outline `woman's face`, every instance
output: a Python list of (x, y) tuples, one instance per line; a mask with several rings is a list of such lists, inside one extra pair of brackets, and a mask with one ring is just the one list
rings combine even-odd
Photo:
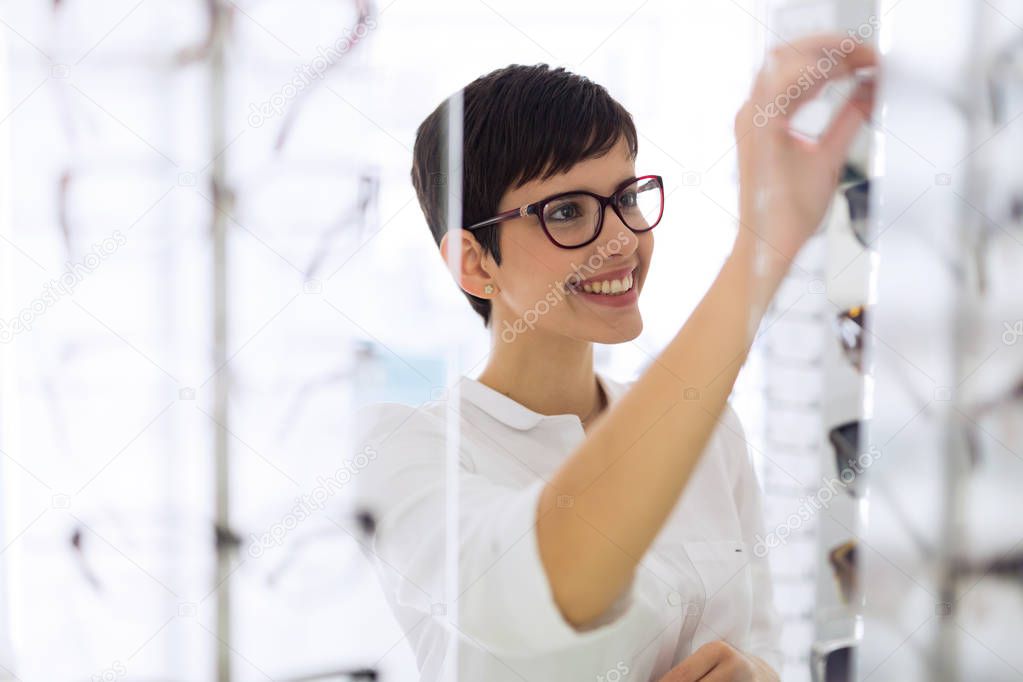
[[(564, 249), (553, 244), (545, 234), (536, 215), (521, 217), (503, 223), (500, 234), (501, 265), (496, 265), (489, 253), (483, 261), (498, 289), (492, 297), (491, 329), (506, 341), (533, 330), (597, 343), (618, 343), (636, 338), (643, 329), (638, 301), (653, 252), (653, 230), (637, 234), (627, 228), (612, 208), (605, 209), (601, 232), (594, 241), (580, 248)], [(625, 181), (636, 176), (635, 162), (630, 158), (623, 138), (605, 156), (582, 161), (567, 172), (544, 180), (535, 180), (506, 193), (499, 205), (498, 212), (514, 209), (557, 193), (574, 190), (586, 190), (605, 196), (611, 194)], [(586, 293), (584, 284), (594, 285), (605, 281), (620, 293)]]

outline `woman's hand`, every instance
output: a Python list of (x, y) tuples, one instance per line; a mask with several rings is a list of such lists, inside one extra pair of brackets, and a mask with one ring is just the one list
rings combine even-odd
[(778, 47), (771, 51), (735, 121), (740, 177), (739, 182), (740, 238), (749, 241), (759, 237), (764, 255), (774, 258), (786, 269), (800, 248), (818, 227), (833, 197), (849, 147), (856, 133), (873, 110), (874, 83), (861, 85), (832, 119), (830, 126), (814, 141), (795, 136), (789, 126), (796, 111), (814, 98), (828, 81), (850, 76), (857, 69), (876, 66), (876, 53), (869, 45), (842, 34), (825, 34), (806, 37)]
[(763, 660), (741, 652), (722, 640), (717, 640), (703, 645), (662, 678), (659, 682), (778, 682), (778, 675)]

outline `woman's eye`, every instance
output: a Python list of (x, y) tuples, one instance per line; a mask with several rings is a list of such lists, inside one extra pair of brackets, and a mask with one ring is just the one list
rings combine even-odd
[(559, 221), (563, 221), (575, 219), (581, 216), (581, 212), (576, 204), (573, 203), (561, 204), (548, 214), (548, 219)]
[(619, 196), (619, 205), (623, 207), (634, 207), (637, 203), (637, 195), (635, 191), (631, 191), (623, 194)]

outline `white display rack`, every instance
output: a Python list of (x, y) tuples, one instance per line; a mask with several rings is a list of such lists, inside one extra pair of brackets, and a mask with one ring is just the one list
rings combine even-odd
[(881, 455), (869, 472), (868, 522), (864, 537), (864, 624), (857, 679), (942, 680), (1019, 680), (1023, 674), (1023, 654), (1016, 636), (1023, 623), (1023, 585), (1018, 560), (1023, 531), (1019, 490), (1023, 482), (1023, 407), (1019, 382), (1023, 376), (1023, 346), (1018, 343), (1023, 311), (1018, 275), (1023, 269), (1023, 232), (1020, 225), (1022, 131), (1013, 122), (1022, 112), (1020, 57), (1022, 12), (1018, 4), (963, 0), (935, 5), (882, 3), (886, 74), (880, 91), (882, 140), (875, 167), (881, 176), (871, 205), (873, 230), (880, 234), (876, 313), (869, 336), (876, 380), (875, 404), (864, 444)]

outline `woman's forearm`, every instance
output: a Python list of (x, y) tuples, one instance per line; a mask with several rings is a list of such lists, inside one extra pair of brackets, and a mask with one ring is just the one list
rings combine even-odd
[[(740, 231), (731, 255), (690, 319), (626, 394), (616, 401), (545, 487), (539, 503), (537, 526), (540, 555), (557, 602), (568, 622), (581, 625), (604, 613), (628, 584), (638, 564), (678, 500), (716, 426), (763, 313), (796, 254), (824, 217), (853, 137), (872, 110), (871, 86), (861, 86), (863, 97), (853, 97), (833, 117), (827, 129), (812, 143), (791, 134), (791, 115), (822, 91), (824, 80), (852, 75), (857, 68), (875, 66), (878, 57), (868, 45), (849, 41), (843, 33), (807, 36), (772, 49), (735, 121), (739, 169)], [(821, 56), (843, 54), (829, 73), (783, 111), (761, 122), (755, 113), (765, 110)], [(572, 496), (572, 505), (557, 505), (558, 496)]]
[[(746, 230), (741, 230), (732, 252), (711, 287), (686, 324), (627, 392), (615, 402), (546, 486), (541, 497), (537, 528), (541, 555), (556, 601), (568, 621), (579, 626), (604, 612), (627, 585), (637, 565), (678, 500), (718, 422), (767, 301), (775, 291), (788, 264), (773, 262), (769, 273), (754, 274), (755, 238)], [(559, 496), (571, 496), (571, 505), (557, 504)]]

